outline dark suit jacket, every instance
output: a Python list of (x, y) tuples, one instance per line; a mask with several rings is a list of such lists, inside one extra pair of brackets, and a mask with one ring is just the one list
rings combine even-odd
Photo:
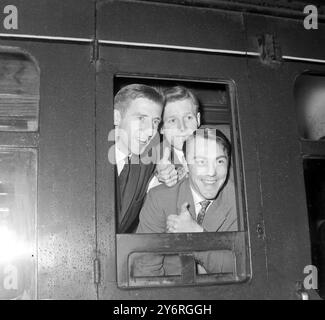
[[(121, 185), (121, 181), (117, 173), (117, 167), (116, 170), (116, 200), (117, 222), (117, 233), (130, 233), (135, 232), (139, 221), (139, 214), (146, 196), (148, 185), (154, 173), (157, 155), (154, 147), (159, 141), (159, 137), (157, 134), (156, 136), (146, 150), (137, 160), (135, 164), (130, 163), (130, 170), (127, 181), (123, 181), (123, 185)], [(125, 188), (124, 199), (121, 198), (120, 190)]]
[[(189, 211), (192, 217), (196, 220), (195, 208), (188, 178), (185, 178), (173, 187), (169, 188), (164, 185), (160, 185), (152, 189), (149, 193), (140, 214), (140, 220), (137, 233), (166, 233), (166, 220), (169, 215), (179, 213), (184, 202), (189, 202)], [(229, 181), (220, 193), (217, 198), (209, 207), (205, 215), (202, 225), (205, 231), (212, 232), (238, 231), (237, 221), (235, 192), (233, 182)], [(227, 272), (232, 272), (234, 269), (234, 257), (222, 251), (213, 251), (209, 252), (196, 252), (194, 255), (197, 261), (204, 266), (207, 271), (212, 273)], [(172, 262), (161, 256), (155, 255), (145, 261), (143, 267), (150, 271), (151, 275), (166, 275), (177, 274), (180, 267), (180, 262), (176, 261), (174, 257)], [(161, 263), (165, 264), (162, 269)]]

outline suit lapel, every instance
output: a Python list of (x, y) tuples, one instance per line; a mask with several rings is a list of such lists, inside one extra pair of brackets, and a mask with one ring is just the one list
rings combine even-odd
[(118, 211), (118, 215), (120, 215), (121, 210), (122, 206), (121, 197), (120, 187), (120, 183), (117, 171), (117, 167), (116, 164), (114, 168), (115, 174), (115, 194), (116, 204), (116, 208)]
[(224, 222), (226, 217), (225, 214), (226, 213), (228, 208), (227, 207), (222, 200), (223, 191), (222, 190), (217, 199), (213, 201), (213, 202), (208, 209), (206, 213), (205, 217), (203, 221), (203, 226), (209, 231), (218, 231), (221, 226), (222, 226)]
[(140, 181), (141, 165), (139, 164), (131, 164), (130, 172), (129, 175), (128, 180), (126, 183), (125, 196), (123, 200), (122, 198), (121, 213), (122, 220), (128, 210), (136, 195), (137, 187), (138, 189), (138, 184)]
[(142, 199), (144, 194), (147, 190), (147, 186), (150, 180), (148, 176), (152, 174), (153, 167), (149, 164), (147, 165), (141, 162), (141, 161), (137, 164), (131, 164), (131, 167), (129, 175), (129, 179), (127, 182), (126, 190), (125, 195), (126, 193), (125, 199), (123, 199), (121, 214), (122, 219), (129, 209), (132, 204)]
[(177, 199), (177, 214), (180, 213), (183, 203), (187, 202), (189, 205), (189, 211), (193, 219), (196, 220), (195, 206), (192, 194), (190, 187), (189, 180), (187, 177), (180, 186), (178, 193), (179, 192)]
[[(124, 226), (129, 224), (129, 221), (136, 219), (138, 214), (137, 210), (132, 210), (132, 206), (137, 202), (144, 199), (149, 181), (151, 176), (153, 172), (153, 163), (155, 163), (154, 159), (148, 164), (147, 162), (143, 163), (140, 156), (132, 155), (130, 163), (130, 170), (127, 181), (125, 181), (125, 186), (124, 199), (120, 199), (121, 204), (120, 207), (121, 209), (119, 213), (119, 225), (122, 226), (121, 229), (125, 229)], [(154, 147), (151, 143), (147, 148), (145, 152), (146, 153)], [(156, 149), (151, 151), (153, 152), (152, 156), (156, 158)], [(154, 139), (153, 142), (157, 143), (157, 139)], [(138, 210), (139, 206), (136, 206)], [(117, 197), (118, 200), (119, 193)]]

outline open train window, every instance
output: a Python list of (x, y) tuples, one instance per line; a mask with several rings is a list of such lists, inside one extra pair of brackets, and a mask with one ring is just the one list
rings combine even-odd
[[(119, 110), (115, 121), (115, 188), (116, 202), (117, 278), (119, 288), (136, 287), (198, 285), (215, 283), (242, 282), (250, 276), (250, 270), (240, 174), (239, 139), (236, 129), (235, 87), (231, 81), (195, 81), (175, 79), (159, 79), (150, 77), (116, 76), (114, 80), (115, 111)], [(158, 161), (165, 157), (165, 145), (170, 148), (167, 159), (174, 164), (178, 174), (186, 167), (186, 173), (180, 175), (176, 185), (167, 187), (157, 176), (157, 166), (148, 164), (148, 159)], [(132, 151), (121, 153), (123, 142), (119, 144), (121, 134), (119, 130), (124, 128), (126, 132), (125, 137), (131, 141), (135, 139), (144, 144), (143, 151), (139, 151), (135, 163)], [(198, 133), (192, 149), (190, 142), (186, 141), (186, 150), (178, 146), (177, 132), (193, 131), (197, 128)], [(135, 99), (141, 107), (135, 113), (137, 130), (132, 131), (130, 121), (127, 127), (121, 119), (130, 116), (127, 110)], [(215, 160), (209, 168), (210, 172), (199, 171), (198, 165), (207, 164), (211, 151)], [(167, 100), (162, 116), (159, 107), (159, 95)], [(186, 215), (185, 220), (193, 222), (190, 228), (184, 229), (180, 219)], [(171, 215), (175, 215), (179, 228), (170, 227)], [(231, 156), (224, 144), (224, 140), (231, 143)], [(120, 102), (128, 96), (132, 98), (124, 105)], [(179, 166), (171, 160), (182, 158), (186, 162), (178, 161)], [(163, 120), (159, 125), (155, 120), (157, 116)], [(155, 178), (159, 181), (151, 188), (151, 184)], [(142, 155), (147, 156), (142, 167)], [(168, 133), (167, 128), (178, 127), (172, 130)], [(188, 161), (193, 156), (195, 162)], [(149, 92), (152, 89), (159, 94)], [(145, 121), (151, 124), (145, 127)], [(203, 146), (207, 149), (197, 150)], [(194, 108), (197, 102), (199, 109)]]
[(298, 127), (301, 139), (301, 144), (306, 194), (311, 244), (312, 263), (317, 267), (318, 273), (318, 291), (321, 297), (325, 299), (325, 75), (306, 73), (299, 76), (296, 81), (294, 94), (296, 99), (296, 106), (298, 121)]
[(16, 48), (0, 46), (0, 131), (38, 131), (39, 96), (40, 74), (37, 65), (33, 58), (28, 54), (21, 50)]

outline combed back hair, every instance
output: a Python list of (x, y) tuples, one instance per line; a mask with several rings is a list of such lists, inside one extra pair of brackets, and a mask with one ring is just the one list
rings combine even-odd
[(182, 86), (173, 86), (175, 87), (168, 88), (164, 90), (165, 100), (166, 100), (166, 104), (169, 103), (183, 100), (188, 99), (191, 101), (194, 108), (196, 115), (199, 111), (199, 104), (198, 100), (192, 92), (192, 91)]
[(187, 138), (183, 145), (183, 150), (185, 158), (187, 159), (187, 151), (186, 149), (188, 144), (193, 142), (197, 137), (201, 137), (208, 140), (212, 140), (222, 146), (228, 158), (228, 166), (230, 165), (231, 159), (231, 144), (227, 137), (219, 130), (218, 129), (202, 128), (203, 129), (198, 129), (194, 131), (192, 135)]
[(147, 85), (141, 84), (131, 84), (124, 87), (118, 91), (114, 98), (114, 109), (119, 110), (122, 115), (124, 115), (132, 101), (138, 98), (145, 98), (150, 100), (164, 107), (165, 101), (164, 95), (156, 89)]

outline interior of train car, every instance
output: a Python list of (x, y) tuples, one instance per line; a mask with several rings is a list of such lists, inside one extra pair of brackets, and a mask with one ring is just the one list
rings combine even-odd
[[(325, 5), (319, 0), (272, 0), (68, 0), (63, 2), (59, 0), (13, 0), (9, 3), (17, 10), (0, 5), (0, 300), (69, 299), (91, 300), (264, 299), (325, 299), (325, 46)], [(232, 231), (167, 233), (118, 232), (118, 193), (116, 165), (108, 159), (115, 142), (114, 98), (120, 90), (132, 84), (147, 85), (160, 92), (176, 86), (186, 87), (199, 100), (200, 128), (219, 129), (231, 143), (231, 160), (227, 182), (234, 185), (234, 205), (238, 227)], [(158, 275), (136, 273), (138, 257), (150, 260), (156, 256), (173, 257), (179, 260), (178, 273)], [(201, 271), (196, 258), (200, 255), (229, 257), (231, 269), (217, 271)], [(312, 12), (311, 23), (317, 18), (317, 24), (306, 28), (304, 22)], [(162, 141), (164, 132), (157, 130), (157, 135)], [(314, 11), (303, 11), (310, 4)]]

